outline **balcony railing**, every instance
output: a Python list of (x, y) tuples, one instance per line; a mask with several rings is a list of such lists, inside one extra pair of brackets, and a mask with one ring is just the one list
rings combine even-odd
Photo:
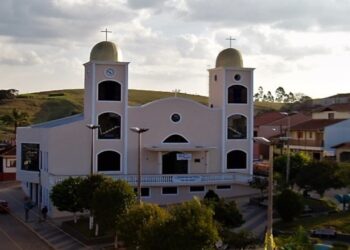
[[(158, 186), (169, 185), (179, 186), (186, 185), (194, 185), (199, 184), (203, 185), (216, 184), (231, 184), (229, 183), (238, 184), (247, 184), (252, 179), (252, 175), (240, 173), (226, 173), (224, 174), (195, 174), (173, 175), (142, 175), (141, 181), (142, 185)], [(117, 180), (121, 179), (126, 181), (132, 185), (137, 185), (137, 175), (125, 175), (121, 174), (119, 175), (110, 175), (113, 179)], [(57, 176), (51, 175), (50, 178), (50, 184), (54, 185), (55, 184), (62, 181), (70, 176)], [(78, 177), (76, 176), (71, 176), (72, 177)]]
[(290, 145), (304, 147), (323, 147), (324, 145), (323, 140), (313, 140), (297, 139), (290, 139), (289, 141)]

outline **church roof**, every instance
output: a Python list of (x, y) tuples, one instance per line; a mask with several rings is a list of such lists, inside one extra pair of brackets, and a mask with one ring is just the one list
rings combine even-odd
[(59, 126), (68, 124), (79, 121), (83, 120), (84, 118), (83, 114), (79, 114), (75, 115), (59, 119), (47, 122), (34, 125), (30, 126), (32, 128), (50, 128)]
[(243, 61), (241, 53), (237, 50), (233, 48), (227, 48), (219, 53), (216, 60), (216, 67), (226, 67), (243, 68)]
[(90, 56), (90, 61), (109, 61), (118, 62), (118, 53), (117, 46), (112, 42), (108, 41), (104, 41), (95, 45), (91, 51)]

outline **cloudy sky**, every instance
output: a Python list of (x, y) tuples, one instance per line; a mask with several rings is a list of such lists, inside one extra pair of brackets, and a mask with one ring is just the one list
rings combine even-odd
[(1, 0), (0, 7), (0, 89), (16, 88), (22, 93), (49, 90), (73, 88), (83, 88), (83, 63), (88, 61), (91, 48), (98, 42), (104, 40), (104, 33), (99, 32), (107, 28), (113, 32), (108, 39), (116, 43), (122, 52), (123, 60), (131, 62), (129, 72), (129, 88), (140, 89), (151, 89), (169, 91), (179, 89), (183, 92), (208, 95), (208, 68), (214, 67), (217, 54), (230, 45), (226, 39), (230, 36), (238, 39), (231, 44), (243, 54), (244, 66), (255, 68), (255, 91), (260, 85), (266, 90), (274, 91), (280, 85), (287, 91), (300, 92), (315, 98), (341, 93), (350, 93), (350, 1), (346, 0), (170, 0), (163, 1), (158, 0)]

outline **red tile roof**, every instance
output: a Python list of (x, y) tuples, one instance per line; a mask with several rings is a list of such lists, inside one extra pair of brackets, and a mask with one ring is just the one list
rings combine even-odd
[(294, 131), (317, 130), (324, 130), (324, 128), (328, 126), (333, 124), (338, 123), (345, 120), (346, 119), (313, 119), (296, 125), (291, 127), (291, 130)]
[(284, 117), (285, 117), (284, 115), (277, 111), (271, 111), (273, 112), (268, 112), (258, 115), (254, 117), (254, 126), (257, 127), (270, 123), (274, 121), (279, 120)]

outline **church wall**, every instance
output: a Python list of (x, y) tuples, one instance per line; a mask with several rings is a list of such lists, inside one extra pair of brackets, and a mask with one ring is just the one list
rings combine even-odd
[(48, 164), (49, 172), (54, 175), (87, 175), (90, 171), (91, 130), (88, 129), (84, 121), (77, 122), (55, 127), (49, 129), (49, 137)]
[[(209, 106), (212, 105), (216, 108), (222, 108), (223, 104), (223, 96), (224, 88), (225, 88), (223, 84), (221, 84), (225, 82), (225, 76), (224, 72), (226, 72), (222, 69), (221, 68), (217, 69), (210, 69), (209, 72)], [(216, 80), (215, 78), (216, 75)]]
[[(221, 134), (221, 113), (219, 109), (212, 109), (197, 103), (180, 98), (168, 98), (139, 107), (129, 107), (129, 123), (128, 127), (134, 127), (134, 126), (151, 129), (142, 135), (142, 143), (144, 147), (161, 146), (167, 147), (170, 146), (184, 146), (188, 145), (197, 146), (213, 146), (217, 148), (210, 152), (209, 171), (217, 172), (220, 166), (219, 157), (215, 156), (220, 149), (221, 143), (220, 137), (216, 136)], [(134, 155), (137, 155), (138, 145), (137, 133), (129, 131), (128, 150), (128, 163), (129, 173), (136, 173), (137, 159)], [(161, 166), (160, 167), (159, 156), (157, 158), (153, 152), (146, 153), (144, 149), (143, 158), (143, 167), (153, 173), (159, 173)], [(173, 134), (178, 134), (187, 139), (190, 143), (162, 143), (166, 138)], [(173, 113), (180, 113), (181, 119), (179, 123), (174, 123), (170, 118)], [(152, 155), (152, 157), (146, 160), (147, 155)], [(197, 171), (205, 171), (203, 166), (201, 170), (195, 169)]]

